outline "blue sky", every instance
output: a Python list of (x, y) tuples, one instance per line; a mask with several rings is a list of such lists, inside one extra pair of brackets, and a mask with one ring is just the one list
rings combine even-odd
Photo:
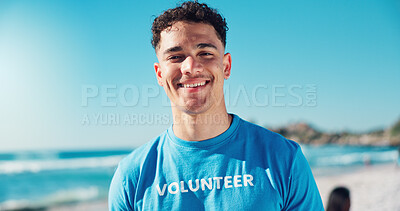
[[(144, 143), (169, 127), (171, 114), (167, 99), (161, 88), (157, 86), (153, 67), (156, 57), (150, 44), (152, 19), (166, 9), (175, 6), (178, 1), (48, 1), (7, 1), (0, 1), (0, 91), (1, 99), (0, 138), (1, 150), (106, 148), (135, 147)], [(221, 1), (207, 1), (211, 7), (217, 8), (227, 20), (229, 28), (227, 35), (227, 52), (231, 52), (233, 60), (232, 75), (226, 84), (228, 111), (264, 126), (275, 127), (298, 121), (306, 121), (325, 131), (351, 130), (360, 132), (389, 126), (400, 118), (400, 5), (398, 1), (362, 0), (312, 1), (268, 1), (247, 2)]]

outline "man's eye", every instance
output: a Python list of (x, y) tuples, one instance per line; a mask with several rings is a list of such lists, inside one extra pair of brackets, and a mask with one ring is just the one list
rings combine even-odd
[(214, 54), (208, 52), (204, 52), (204, 53), (199, 54), (203, 56), (209, 56)]
[(175, 55), (177, 56), (173, 56), (167, 57), (167, 59), (169, 62), (176, 63), (182, 62), (184, 60), (184, 56), (183, 56)]
[(179, 56), (172, 56), (168, 57), (168, 60), (176, 60), (182, 58)]

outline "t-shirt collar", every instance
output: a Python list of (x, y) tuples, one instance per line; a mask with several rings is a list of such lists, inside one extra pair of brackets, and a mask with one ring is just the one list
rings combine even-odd
[(192, 148), (209, 148), (214, 146), (216, 147), (224, 143), (229, 140), (229, 137), (231, 137), (237, 129), (239, 125), (241, 118), (234, 114), (230, 114), (232, 117), (232, 122), (230, 126), (226, 131), (219, 135), (215, 137), (208, 139), (200, 141), (189, 141), (181, 139), (177, 137), (176, 136), (173, 131), (173, 125), (171, 125), (167, 131), (167, 133), (171, 141), (175, 144), (179, 145), (183, 147)]

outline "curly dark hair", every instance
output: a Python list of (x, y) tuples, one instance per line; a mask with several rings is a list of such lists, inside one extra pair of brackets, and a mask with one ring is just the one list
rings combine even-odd
[(212, 25), (216, 31), (218, 37), (221, 41), (225, 48), (226, 44), (226, 33), (228, 29), (226, 21), (215, 9), (209, 7), (205, 4), (191, 1), (188, 1), (183, 3), (179, 6), (175, 8), (166, 10), (160, 16), (156, 17), (154, 21), (151, 29), (153, 37), (151, 42), (154, 49), (157, 48), (160, 41), (160, 33), (165, 29), (171, 26), (175, 23), (179, 21), (186, 21), (198, 23), (203, 23)]

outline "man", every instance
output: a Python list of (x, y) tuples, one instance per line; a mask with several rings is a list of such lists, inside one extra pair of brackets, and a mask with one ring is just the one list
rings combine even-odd
[(225, 52), (226, 22), (217, 12), (206, 5), (195, 2), (185, 2), (181, 6), (166, 11), (154, 20), (152, 29), (153, 35), (152, 43), (159, 62), (153, 64), (159, 85), (163, 87), (171, 102), (173, 118), (173, 125), (158, 137), (137, 149), (120, 162), (112, 181), (109, 194), (109, 210), (308, 210), (323, 210), (321, 199), (312, 174), (298, 144), (266, 129), (242, 120), (238, 116), (227, 113), (224, 101), (223, 88), (224, 80), (229, 78), (231, 71), (231, 55)]

